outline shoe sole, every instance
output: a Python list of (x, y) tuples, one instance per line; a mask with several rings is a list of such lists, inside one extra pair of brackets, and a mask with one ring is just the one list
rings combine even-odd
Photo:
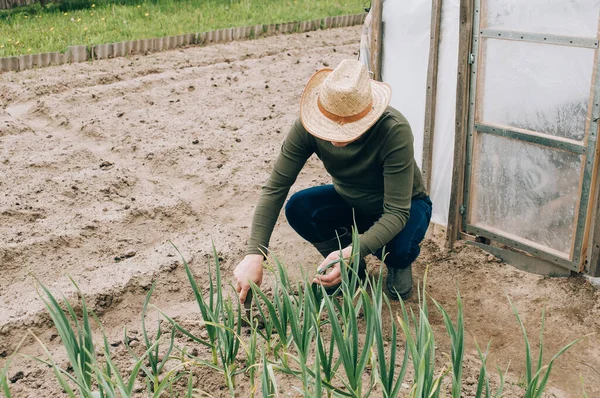
[(408, 299), (412, 296), (413, 290), (412, 288), (406, 293), (399, 295), (396, 292), (392, 292), (388, 287), (388, 296), (393, 299), (398, 301), (399, 300), (398, 296), (404, 301)]

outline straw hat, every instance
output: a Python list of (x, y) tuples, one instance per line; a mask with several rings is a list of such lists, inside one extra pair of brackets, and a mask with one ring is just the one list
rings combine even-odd
[(389, 103), (391, 96), (391, 87), (386, 84), (371, 80), (364, 64), (355, 60), (344, 60), (334, 69), (323, 69), (314, 74), (308, 82), (303, 92), (300, 107), (300, 117), (303, 125), (309, 133), (324, 140), (342, 143), (353, 141), (373, 126), (383, 113)]

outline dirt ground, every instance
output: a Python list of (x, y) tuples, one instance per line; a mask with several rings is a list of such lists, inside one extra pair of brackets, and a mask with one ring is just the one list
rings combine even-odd
[[(127, 354), (120, 341), (125, 326), (134, 334), (139, 333), (139, 314), (147, 290), (154, 279), (159, 281), (152, 303), (185, 323), (198, 319), (198, 312), (180, 261), (168, 241), (172, 241), (186, 254), (202, 284), (207, 282), (206, 266), (214, 240), (227, 278), (243, 255), (255, 202), (289, 126), (297, 116), (299, 99), (304, 83), (317, 70), (357, 56), (360, 27), (352, 27), (167, 52), (153, 55), (77, 64), (0, 75), (0, 297), (0, 367), (28, 329), (38, 334), (65, 367), (65, 357), (34, 286), (34, 275), (56, 292), (73, 293), (68, 275), (73, 276), (102, 321), (121, 363), (127, 364)], [(524, 342), (506, 296), (511, 297), (522, 316), (537, 354), (542, 309), (546, 307), (545, 361), (569, 341), (600, 330), (600, 294), (583, 278), (553, 279), (527, 274), (499, 262), (477, 249), (460, 244), (454, 253), (443, 250), (434, 238), (425, 241), (414, 271), (419, 281), (429, 266), (428, 292), (454, 314), (457, 286), (465, 302), (467, 341), (465, 396), (473, 395), (479, 366), (475, 341), (484, 346), (491, 340), (490, 371), (510, 365), (505, 397), (523, 396)], [(582, 376), (589, 396), (600, 396), (600, 335), (585, 338), (556, 362), (547, 396), (582, 397)], [(9, 373), (15, 397), (61, 396), (60, 389), (51, 372), (30, 360), (18, 356)], [(319, 261), (317, 252), (296, 236), (282, 216), (270, 247), (288, 266), (292, 276), (300, 276), (300, 263), (308, 269)], [(291, 192), (328, 181), (327, 174), (316, 158), (310, 160)], [(204, 369), (197, 377), (196, 386), (216, 396), (227, 396), (221, 378)], [(450, 352), (441, 317), (431, 310), (440, 352)], [(39, 347), (29, 338), (22, 353), (42, 355)], [(238, 396), (249, 396), (242, 375)], [(283, 377), (286, 396), (294, 396)]]

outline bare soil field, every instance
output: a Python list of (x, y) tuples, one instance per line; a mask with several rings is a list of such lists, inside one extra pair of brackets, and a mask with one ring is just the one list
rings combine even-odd
[[(200, 318), (180, 260), (169, 240), (183, 251), (201, 284), (207, 281), (206, 263), (210, 260), (214, 240), (228, 281), (237, 262), (243, 257), (254, 205), (288, 129), (297, 116), (299, 100), (305, 82), (317, 69), (338, 64), (341, 59), (357, 57), (360, 26), (165, 52), (148, 56), (115, 59), (0, 75), (0, 318), (0, 367), (29, 329), (38, 335), (66, 368), (67, 364), (57, 335), (36, 292), (34, 275), (56, 292), (74, 296), (69, 274), (78, 284), (102, 322), (121, 364), (127, 367), (129, 355), (121, 342), (125, 326), (132, 335), (140, 334), (139, 316), (146, 293), (152, 282), (159, 280), (151, 303), (182, 322), (191, 324)], [(457, 287), (464, 298), (467, 341), (464, 396), (474, 395), (479, 365), (475, 342), (484, 347), (491, 340), (490, 371), (510, 365), (504, 396), (521, 397), (525, 362), (523, 337), (505, 296), (511, 296), (524, 321), (536, 350), (543, 311), (546, 307), (545, 361), (571, 340), (600, 330), (600, 293), (581, 277), (554, 279), (524, 273), (472, 247), (459, 244), (453, 253), (441, 248), (438, 236), (425, 241), (414, 272), (419, 281), (429, 268), (428, 292), (454, 314)], [(589, 397), (600, 397), (600, 336), (594, 335), (582, 340), (555, 363), (547, 396), (582, 397), (582, 376)], [(10, 369), (14, 397), (61, 396), (61, 390), (50, 370), (29, 359), (18, 357)], [(319, 263), (318, 253), (293, 232), (282, 215), (270, 246), (296, 278)], [(329, 181), (318, 159), (311, 158), (291, 192)], [(194, 380), (198, 388), (215, 396), (228, 396), (222, 377), (203, 369)], [(438, 351), (450, 353), (441, 315), (431, 308), (431, 320), (437, 332)], [(41, 356), (41, 348), (30, 337), (21, 352)], [(240, 376), (238, 397), (250, 396), (244, 374)], [(297, 396), (286, 384), (296, 382), (282, 376), (283, 396)], [(201, 356), (210, 353), (181, 339)], [(370, 258), (371, 273), (378, 272), (377, 263)], [(439, 369), (450, 361), (440, 356)], [(398, 90), (393, 95), (411, 95)]]

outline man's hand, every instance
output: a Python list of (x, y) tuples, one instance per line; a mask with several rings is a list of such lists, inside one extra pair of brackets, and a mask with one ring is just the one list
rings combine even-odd
[(235, 285), (236, 290), (239, 294), (239, 299), (242, 304), (245, 302), (247, 294), (251, 287), (249, 281), (251, 281), (259, 286), (261, 285), (263, 276), (263, 265), (262, 267), (263, 256), (259, 254), (249, 254), (238, 264), (234, 271)]
[[(331, 268), (331, 271), (323, 275), (318, 275), (314, 278), (313, 283), (321, 284), (326, 287), (334, 286), (342, 282), (341, 273), (341, 267), (339, 262)], [(336, 250), (328, 255), (319, 266), (317, 270), (318, 272), (320, 270), (332, 261), (339, 260), (340, 258), (340, 251)], [(342, 255), (344, 259), (350, 258), (352, 253), (352, 246), (348, 246), (342, 250)]]

